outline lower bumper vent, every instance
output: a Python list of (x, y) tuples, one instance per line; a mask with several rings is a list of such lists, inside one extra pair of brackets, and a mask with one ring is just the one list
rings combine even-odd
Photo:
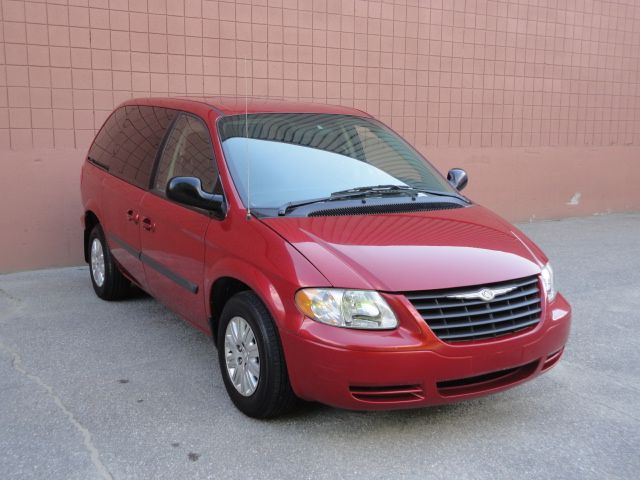
[(399, 386), (350, 386), (349, 389), (353, 397), (358, 400), (378, 403), (391, 402), (414, 401), (424, 399), (424, 393), (423, 388), (419, 385), (403, 385)]
[(552, 366), (556, 364), (562, 355), (564, 348), (563, 346), (563, 348), (549, 355), (546, 359), (543, 365), (542, 369), (543, 371), (548, 369), (552, 367)]
[(476, 393), (482, 392), (501, 387), (517, 382), (526, 378), (534, 373), (539, 363), (539, 359), (528, 364), (518, 367), (487, 373), (482, 375), (452, 380), (438, 382), (437, 386), (439, 394), (445, 397)]

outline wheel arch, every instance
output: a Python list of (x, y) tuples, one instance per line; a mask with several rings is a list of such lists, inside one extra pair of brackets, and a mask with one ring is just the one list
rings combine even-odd
[(91, 232), (96, 225), (100, 224), (98, 217), (92, 210), (86, 210), (84, 217), (84, 240), (83, 244), (84, 248), (84, 258), (86, 263), (90, 262), (89, 261), (89, 237)]
[(211, 286), (209, 298), (210, 316), (209, 320), (212, 338), (217, 346), (217, 334), (218, 326), (222, 311), (227, 302), (236, 294), (243, 291), (254, 291), (250, 286), (234, 277), (228, 276), (224, 276), (217, 279)]
[(279, 319), (283, 318), (285, 313), (283, 303), (277, 288), (267, 275), (255, 267), (237, 260), (227, 259), (217, 270), (219, 274), (208, 289), (209, 293), (208, 314), (212, 337), (217, 341), (217, 328), (219, 319), (225, 304), (236, 293), (249, 290), (256, 294), (270, 313), (277, 326), (281, 323)]

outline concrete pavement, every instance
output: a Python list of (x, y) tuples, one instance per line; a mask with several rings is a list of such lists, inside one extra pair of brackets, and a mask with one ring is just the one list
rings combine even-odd
[(573, 331), (564, 358), (552, 371), (529, 383), (498, 395), (449, 406), (409, 411), (355, 413), (307, 403), (288, 417), (269, 421), (250, 420), (234, 409), (224, 390), (212, 342), (148, 296), (115, 303), (104, 303), (93, 294), (86, 266), (21, 273), (0, 276), (0, 479), (186, 478), (299, 479), (371, 478), (507, 478), (637, 478), (640, 462), (640, 214), (593, 217), (520, 225), (551, 257), (560, 289), (574, 307)]

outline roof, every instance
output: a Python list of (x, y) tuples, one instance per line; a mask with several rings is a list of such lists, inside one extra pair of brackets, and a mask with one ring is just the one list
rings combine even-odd
[(161, 104), (167, 101), (182, 101), (202, 103), (209, 105), (224, 115), (244, 114), (246, 109), (247, 113), (322, 113), (351, 115), (369, 117), (367, 113), (357, 109), (343, 106), (318, 103), (290, 101), (282, 99), (236, 96), (185, 96), (181, 97), (174, 97), (134, 99), (124, 103), (134, 103), (142, 100), (146, 104), (161, 100)]

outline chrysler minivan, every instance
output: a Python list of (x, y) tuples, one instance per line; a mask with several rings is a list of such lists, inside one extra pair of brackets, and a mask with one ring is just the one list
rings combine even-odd
[(222, 379), (233, 403), (247, 415), (264, 419), (287, 412), (299, 398), (348, 409), (396, 409), (447, 403), (498, 392), (534, 378), (558, 362), (569, 336), (571, 307), (555, 289), (553, 271), (544, 253), (518, 229), (460, 193), (468, 181), (465, 171), (452, 168), (445, 179), (421, 154), (386, 126), (362, 111), (343, 107), (253, 99), (219, 97), (140, 99), (126, 101), (109, 116), (88, 151), (81, 178), (85, 255), (95, 293), (104, 300), (123, 299), (134, 285), (145, 291), (216, 341)]

